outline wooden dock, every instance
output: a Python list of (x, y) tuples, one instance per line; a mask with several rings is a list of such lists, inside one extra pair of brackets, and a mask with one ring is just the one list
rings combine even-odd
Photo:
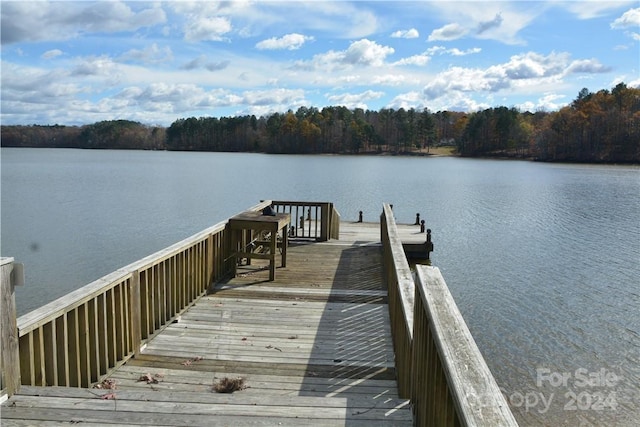
[(287, 229), (278, 224), (279, 233), (234, 228), (228, 219), (111, 273), (29, 313), (16, 317), (14, 287), (22, 284), (22, 267), (11, 258), (2, 258), (0, 265), (0, 414), (1, 426), (122, 425), (132, 426), (289, 425), (367, 426), (373, 425), (460, 426), (514, 426), (518, 425), (463, 319), (438, 268), (416, 262), (411, 270), (408, 252), (428, 253), (433, 248), (420, 226), (396, 224), (391, 205), (384, 204), (379, 223), (342, 222), (332, 202), (262, 201), (245, 212), (254, 214), (268, 207), (297, 220)]
[[(111, 389), (24, 386), (1, 407), (2, 426), (83, 424), (88, 425), (292, 425), (349, 425), (413, 425), (410, 402), (398, 397), (394, 355), (387, 304), (387, 292), (383, 282), (379, 229), (377, 224), (377, 237), (373, 238), (371, 226), (342, 224), (341, 240), (318, 243), (294, 241), (289, 246), (287, 267), (278, 269), (275, 281), (269, 281), (268, 265), (261, 260), (239, 267), (237, 277), (221, 283), (147, 343), (146, 348), (112, 373), (102, 383)], [(235, 381), (243, 389), (230, 393), (217, 393), (213, 387), (225, 378)]]

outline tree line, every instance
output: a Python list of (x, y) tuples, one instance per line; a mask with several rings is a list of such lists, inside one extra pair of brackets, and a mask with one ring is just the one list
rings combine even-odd
[(83, 126), (1, 126), (2, 147), (46, 147), (248, 152), (307, 154), (331, 153), (336, 154), (357, 154), (361, 153), (400, 154), (428, 153), (431, 147), (455, 145), (459, 155), (470, 157), (498, 157), (527, 158), (547, 161), (640, 163), (640, 89), (628, 87), (622, 82), (610, 90), (601, 90), (595, 93), (583, 88), (571, 104), (556, 111), (521, 112), (514, 108), (498, 107), (470, 113), (405, 109), (383, 109), (376, 111), (333, 106), (320, 109), (313, 107), (301, 107), (296, 110), (259, 117), (254, 116), (182, 118), (175, 121), (168, 127), (147, 126), (140, 123), (126, 120), (105, 121)]

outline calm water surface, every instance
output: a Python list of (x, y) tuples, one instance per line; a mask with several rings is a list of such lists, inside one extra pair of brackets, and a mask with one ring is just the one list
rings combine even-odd
[(275, 156), (251, 154), (15, 149), (1, 148), (1, 253), (25, 264), (27, 284), (17, 292), (19, 310), (22, 314), (127, 264), (186, 237), (266, 199), (334, 201), (344, 220), (355, 220), (362, 209), (366, 220), (377, 221), (383, 202), (393, 203), (398, 222), (413, 222), (418, 211), (433, 231), (435, 246), (433, 264), (440, 267), (462, 314), (521, 425), (636, 425), (640, 415), (640, 173), (639, 167), (564, 165), (444, 158), (309, 156)]

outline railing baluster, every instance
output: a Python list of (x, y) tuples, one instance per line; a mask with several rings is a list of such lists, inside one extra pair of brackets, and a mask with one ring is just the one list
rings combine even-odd
[(90, 359), (91, 359), (91, 367), (89, 379), (89, 383), (96, 382), (100, 374), (100, 357), (99, 334), (97, 316), (98, 316), (97, 309), (97, 298), (95, 297), (87, 303), (88, 307), (88, 314), (87, 318), (89, 327), (88, 331)]
[(45, 324), (43, 330), (45, 334), (45, 355), (46, 377), (46, 383), (49, 385), (58, 386), (57, 356), (57, 333), (54, 321), (49, 323)]
[(114, 298), (115, 292), (114, 287), (106, 292), (106, 319), (105, 317), (107, 339), (108, 343), (108, 355), (107, 353), (108, 366), (115, 366), (116, 362), (118, 359), (116, 352), (117, 345), (115, 321), (115, 303)]
[[(129, 285), (133, 279), (134, 274), (129, 279), (121, 284), (118, 288), (121, 289), (121, 293), (123, 296), (124, 303), (122, 311), (123, 321), (123, 341), (125, 345), (122, 358), (129, 356), (138, 351), (138, 347), (134, 346), (132, 327), (132, 319), (134, 315), (131, 311), (131, 307), (136, 307), (136, 310), (139, 314), (139, 305), (133, 306), (131, 294), (132, 291)], [(140, 326), (138, 323), (138, 332)]]
[(70, 385), (76, 387), (81, 387), (81, 362), (80, 339), (78, 308), (76, 308), (71, 311), (71, 315), (69, 328), (70, 332), (70, 360), (71, 364), (70, 377)]
[(97, 315), (97, 326), (98, 330), (97, 341), (101, 350), (98, 355), (98, 376), (106, 374), (110, 366), (108, 360), (109, 346), (106, 321), (107, 317), (106, 304), (106, 294), (101, 294), (96, 297), (97, 303), (96, 309)]
[(69, 323), (67, 320), (68, 313), (66, 313), (56, 321), (58, 329), (58, 336), (62, 336), (62, 346), (60, 346), (58, 354), (58, 371), (62, 373), (62, 380), (61, 385), (69, 387)]

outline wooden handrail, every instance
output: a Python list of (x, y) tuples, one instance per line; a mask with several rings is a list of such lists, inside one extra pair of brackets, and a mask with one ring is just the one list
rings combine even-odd
[[(429, 266), (417, 265), (417, 274), (414, 325), (414, 379), (412, 391), (412, 400), (414, 404), (414, 421), (419, 425), (455, 426), (517, 426), (517, 422), (473, 338), (438, 268)], [(446, 382), (446, 393), (442, 385)]]
[(392, 209), (389, 204), (384, 204), (381, 216), (381, 239), (383, 250), (383, 264), (386, 281), (388, 288), (389, 308), (396, 361), (396, 368), (400, 398), (410, 398), (412, 376), (411, 361), (413, 337), (413, 322), (414, 300), (415, 291), (413, 278), (397, 229)]
[[(163, 329), (206, 292), (212, 283), (231, 273), (233, 265), (229, 255), (228, 231), (224, 221), (166, 248), (111, 273), (85, 286), (16, 319), (15, 310), (12, 315), (17, 331), (19, 363), (14, 364), (19, 371), (18, 384), (87, 387), (139, 352), (146, 341)], [(3, 345), (3, 387), (17, 375), (7, 374), (9, 364), (5, 362)], [(256, 211), (270, 205), (272, 201), (264, 201), (248, 209)], [(3, 292), (2, 313), (5, 314), (5, 293)], [(13, 387), (6, 386), (9, 395), (16, 391)], [(6, 275), (3, 263), (3, 282)]]
[(390, 315), (396, 360), (396, 369), (400, 396), (411, 399), (414, 416), (414, 424), (418, 426), (518, 426), (508, 405), (464, 321), (438, 268), (427, 266), (416, 265), (417, 280), (415, 284), (400, 241), (391, 207), (385, 203), (381, 217), (381, 235), (384, 269), (388, 286)]

